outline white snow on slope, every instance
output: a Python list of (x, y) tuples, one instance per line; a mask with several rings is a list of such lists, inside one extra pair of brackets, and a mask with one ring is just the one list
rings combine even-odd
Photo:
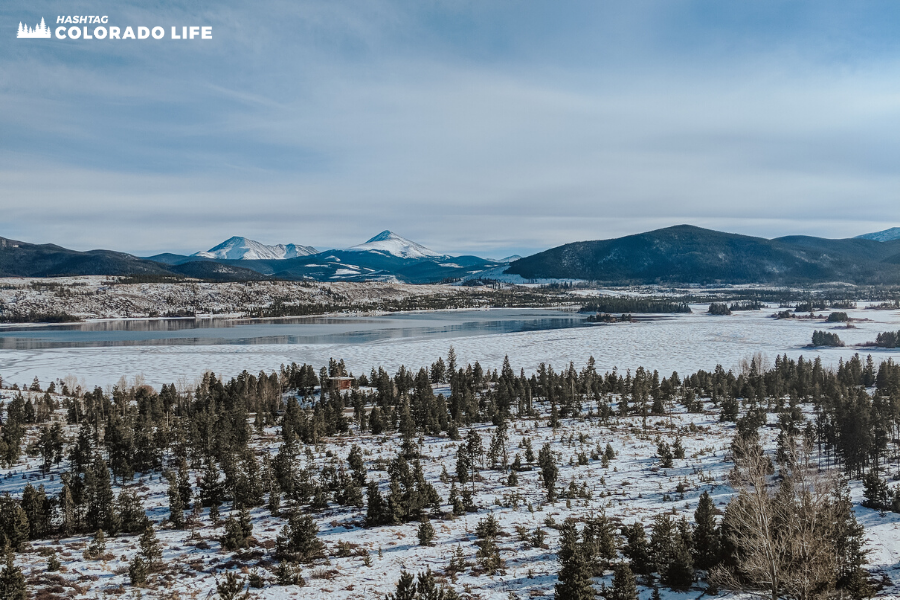
[(900, 239), (900, 227), (894, 227), (882, 231), (864, 234), (863, 235), (855, 236), (859, 239), (868, 239), (881, 242), (890, 241)]
[(388, 254), (402, 258), (414, 258), (412, 259), (439, 257), (444, 256), (419, 244), (397, 235), (389, 230), (385, 230), (366, 242), (349, 248), (352, 251), (374, 251)]
[(193, 256), (217, 259), (244, 260), (285, 259), (307, 256), (318, 253), (314, 247), (292, 244), (267, 245), (244, 237), (234, 236), (207, 251), (196, 252)]

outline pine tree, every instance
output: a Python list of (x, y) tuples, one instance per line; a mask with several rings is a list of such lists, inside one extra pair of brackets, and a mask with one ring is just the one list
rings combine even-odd
[(671, 563), (675, 544), (675, 524), (668, 514), (659, 514), (654, 517), (649, 546), (652, 563), (652, 570), (661, 574), (663, 573), (667, 565)]
[(397, 583), (396, 593), (387, 595), (386, 600), (416, 600), (416, 588), (413, 575), (405, 571), (401, 571), (400, 577)]
[(71, 490), (67, 482), (64, 478), (62, 487), (57, 500), (57, 504), (60, 518), (60, 532), (66, 537), (70, 536), (75, 530), (76, 526), (76, 509)]
[(148, 573), (148, 567), (146, 561), (142, 558), (140, 554), (136, 554), (129, 564), (129, 578), (132, 585), (137, 586), (143, 585), (147, 581)]
[(599, 515), (590, 517), (585, 521), (585, 525), (582, 531), (583, 543), (591, 568), (592, 574), (597, 576), (602, 575), (608, 566), (609, 562), (617, 556), (617, 546), (614, 526), (602, 511)]
[(50, 504), (46, 496), (43, 485), (36, 489), (29, 483), (24, 487), (21, 505), (26, 515), (29, 525), (29, 538), (33, 540), (42, 538), (50, 531)]
[(720, 561), (721, 547), (720, 536), (715, 519), (716, 509), (708, 491), (704, 491), (700, 497), (697, 508), (694, 513), (694, 521), (696, 525), (693, 532), (694, 561), (697, 568), (707, 570), (715, 566)]
[(630, 526), (624, 526), (622, 530), (623, 534), (626, 538), (626, 544), (623, 550), (623, 555), (630, 560), (631, 564), (630, 570), (639, 574), (646, 575), (650, 573), (652, 568), (649, 548), (647, 542), (643, 525), (639, 522), (635, 522)]
[(162, 551), (152, 523), (148, 521), (146, 527), (140, 537), (139, 541), (140, 551), (140, 555), (147, 565), (147, 569), (151, 572), (155, 570), (158, 562), (162, 556)]
[(14, 563), (14, 554), (11, 547), (8, 544), (4, 546), (5, 561), (5, 565), (0, 574), (0, 597), (4, 600), (27, 600), (28, 594), (25, 578), (21, 570)]
[(238, 577), (236, 573), (232, 571), (228, 571), (225, 575), (225, 579), (222, 581), (216, 580), (216, 589), (217, 593), (222, 600), (248, 600), (250, 597), (249, 590), (243, 594), (241, 594), (246, 582)]
[(14, 551), (20, 551), (25, 543), (28, 539), (31, 530), (26, 513), (19, 503), (7, 493), (0, 497), (0, 544), (9, 544)]
[(681, 539), (681, 536), (676, 536), (671, 553), (671, 561), (662, 568), (661, 581), (667, 586), (673, 589), (680, 590), (687, 590), (693, 582), (694, 578), (693, 562), (689, 546)]
[(375, 480), (367, 483), (367, 511), (365, 521), (365, 527), (374, 527), (391, 523), (392, 519), (388, 506), (378, 488), (378, 484)]
[(105, 554), (106, 548), (106, 539), (104, 530), (100, 529), (96, 531), (93, 539), (87, 549), (83, 553), (83, 558), (91, 560), (98, 560)]
[(220, 540), (222, 547), (228, 550), (234, 551), (242, 548), (249, 547), (253, 527), (249, 513), (245, 508), (242, 508), (238, 517), (230, 516), (225, 522), (224, 529), (224, 533)]
[(199, 483), (199, 498), (202, 506), (206, 507), (210, 507), (210, 515), (213, 516), (213, 510), (217, 516), (222, 502), (222, 484), (219, 479), (219, 470), (212, 458), (207, 458), (206, 463), (202, 478)]
[(479, 548), (476, 554), (479, 564), (487, 574), (493, 575), (503, 567), (503, 562), (500, 556), (499, 548), (496, 542), (497, 537), (500, 533), (499, 524), (493, 514), (490, 514), (477, 524), (475, 533), (478, 538), (476, 544)]
[(585, 547), (579, 540), (579, 534), (573, 519), (566, 519), (560, 530), (560, 550), (557, 556), (561, 566), (558, 575), (559, 583), (556, 584), (554, 597), (558, 600), (592, 600), (594, 595), (591, 583), (592, 571)]
[(547, 491), (549, 501), (552, 502), (556, 499), (555, 485), (557, 480), (559, 471), (554, 458), (549, 444), (545, 443), (539, 453), (538, 459), (538, 463), (541, 469), (542, 481), (543, 485)]
[(417, 532), (420, 547), (421, 546), (431, 546), (435, 533), (434, 528), (428, 518), (424, 517), (421, 522)]
[(268, 503), (267, 507), (272, 516), (280, 516), (281, 498), (281, 493), (278, 485), (276, 481), (272, 481), (270, 486)]
[(288, 522), (283, 528), (276, 541), (277, 555), (282, 558), (295, 559), (307, 562), (319, 557), (325, 545), (317, 538), (318, 528), (312, 516), (302, 514), (297, 510), (290, 515)]
[(92, 465), (85, 475), (85, 495), (87, 499), (87, 525), (89, 530), (103, 529), (111, 533), (117, 533), (119, 526), (118, 514), (115, 509), (115, 499), (111, 484), (109, 470), (107, 464), (98, 453), (95, 457)]
[(116, 509), (118, 514), (119, 526), (119, 532), (130, 534), (136, 534), (142, 532), (145, 528), (148, 522), (148, 518), (145, 513), (140, 500), (133, 490), (122, 490), (116, 502)]
[(190, 477), (186, 459), (182, 458), (179, 463), (178, 478), (178, 488), (181, 498), (182, 509), (186, 511), (190, 509), (190, 504), (193, 493), (193, 489), (190, 481)]
[(178, 484), (178, 477), (174, 473), (168, 472), (166, 476), (168, 480), (168, 487), (167, 492), (169, 503), (169, 521), (176, 527), (181, 529), (184, 525), (184, 506), (182, 500), (182, 496)]
[(467, 446), (464, 444), (459, 444), (457, 451), (456, 470), (457, 479), (462, 486), (468, 483), (470, 479), (470, 472), (472, 469), (472, 460), (468, 452)]
[(614, 574), (613, 583), (606, 596), (606, 600), (638, 600), (637, 588), (634, 574), (627, 563), (618, 563), (614, 569)]

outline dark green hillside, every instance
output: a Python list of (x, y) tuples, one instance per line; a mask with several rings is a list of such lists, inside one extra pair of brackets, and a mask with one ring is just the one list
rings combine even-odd
[(576, 278), (616, 284), (639, 283), (811, 283), (834, 281), (846, 281), (856, 283), (895, 283), (900, 281), (900, 269), (882, 261), (899, 251), (898, 242), (877, 242), (863, 239), (835, 240), (797, 236), (772, 240), (709, 230), (687, 225), (681, 225), (623, 238), (567, 244), (517, 261), (505, 272), (529, 278)]
[(74, 251), (51, 244), (33, 244), (0, 238), (0, 276), (41, 277), (91, 274), (96, 275), (165, 274), (169, 274), (168, 269), (161, 264), (138, 258), (128, 254), (104, 250), (94, 250), (86, 252)]

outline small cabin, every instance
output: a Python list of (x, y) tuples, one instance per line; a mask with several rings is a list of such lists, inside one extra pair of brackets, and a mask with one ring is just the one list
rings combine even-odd
[(329, 385), (330, 390), (339, 391), (346, 391), (351, 389), (355, 378), (349, 377), (328, 377)]

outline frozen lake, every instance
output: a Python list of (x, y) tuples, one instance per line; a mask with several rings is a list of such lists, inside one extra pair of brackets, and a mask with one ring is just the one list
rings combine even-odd
[[(342, 359), (356, 375), (377, 365), (393, 370), (402, 364), (412, 368), (427, 366), (454, 346), (460, 363), (479, 361), (486, 368), (499, 368), (506, 354), (515, 369), (534, 370), (542, 361), (562, 369), (571, 361), (579, 368), (593, 355), (600, 371), (644, 366), (665, 373), (713, 369), (716, 364), (735, 369), (741, 360), (761, 351), (772, 361), (776, 355), (819, 357), (830, 366), (855, 354), (873, 354), (877, 362), (890, 357), (900, 361), (900, 351), (851, 347), (874, 340), (878, 332), (900, 330), (900, 311), (850, 310), (856, 328), (846, 329), (818, 320), (777, 320), (770, 317), (776, 307), (722, 317), (707, 315), (705, 305), (696, 305), (693, 314), (669, 315), (634, 323), (586, 324), (583, 315), (550, 310), (514, 309), (412, 313), (373, 317), (320, 318), (271, 323), (253, 321), (181, 324), (134, 321), (58, 327), (5, 329), (0, 334), (0, 373), (6, 382), (29, 383), (36, 375), (42, 382), (73, 375), (89, 386), (114, 384), (123, 376), (131, 378), (140, 373), (149, 384), (195, 381), (206, 369), (227, 377), (243, 372), (271, 371), (291, 362), (326, 365), (329, 358)], [(849, 347), (808, 349), (814, 329), (835, 331)]]
[(534, 309), (497, 309), (398, 313), (379, 316), (313, 317), (262, 320), (258, 319), (191, 318), (112, 320), (70, 324), (0, 328), (0, 349), (29, 350), (56, 348), (187, 345), (192, 346), (290, 344), (364, 344), (401, 339), (443, 339), (464, 336), (502, 334), (589, 326), (586, 315), (570, 311)]

